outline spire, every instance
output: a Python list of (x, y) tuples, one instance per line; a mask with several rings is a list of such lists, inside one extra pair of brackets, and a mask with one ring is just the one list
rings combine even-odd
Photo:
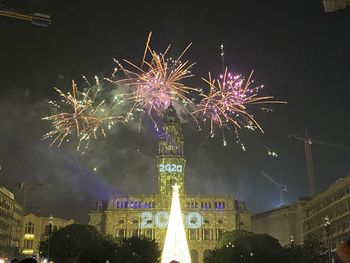
[(171, 102), (170, 104), (166, 110), (164, 114), (163, 120), (165, 125), (169, 125), (180, 124), (180, 120), (177, 114), (175, 109), (172, 104)]
[(172, 200), (170, 215), (166, 235), (163, 251), (161, 263), (168, 263), (174, 261), (174, 260), (181, 263), (190, 263), (191, 261), (190, 255), (187, 242), (183, 221), (178, 192), (179, 192), (179, 187), (176, 183), (173, 187)]
[(163, 133), (159, 142), (159, 155), (166, 155), (183, 156), (183, 136), (181, 124), (180, 120), (177, 114), (175, 109), (171, 103), (166, 110), (163, 117)]

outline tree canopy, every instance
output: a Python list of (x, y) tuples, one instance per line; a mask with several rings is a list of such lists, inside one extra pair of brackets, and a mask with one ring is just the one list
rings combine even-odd
[(323, 262), (325, 251), (322, 247), (320, 242), (306, 240), (303, 245), (297, 246), (291, 246), (283, 247), (279, 244), (278, 240), (266, 234), (256, 234), (243, 230), (227, 231), (218, 241), (218, 248), (211, 250), (204, 256), (204, 263), (218, 263), (235, 262), (239, 263), (243, 262), (266, 263), (275, 263), (279, 262), (290, 263), (294, 262), (303, 263), (310, 263)]
[[(53, 233), (50, 239), (50, 258), (56, 262), (60, 263), (77, 262), (83, 263), (96, 261), (99, 262), (105, 262), (108, 260), (109, 262), (122, 263), (127, 262), (132, 263), (155, 262), (159, 262), (160, 252), (157, 243), (153, 240), (146, 239), (141, 237), (131, 237), (127, 239), (115, 239), (111, 237), (106, 237), (102, 235), (93, 227), (88, 225), (72, 224)], [(48, 240), (44, 240), (40, 242), (39, 250), (41, 255), (47, 258), (48, 246)]]

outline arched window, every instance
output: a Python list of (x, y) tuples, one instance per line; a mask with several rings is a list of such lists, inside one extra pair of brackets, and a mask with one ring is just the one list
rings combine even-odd
[(138, 208), (141, 208), (142, 206), (142, 201), (139, 201), (138, 204)]
[(193, 248), (190, 252), (191, 259), (191, 263), (198, 263), (198, 251), (194, 249)]
[(221, 201), (219, 201), (218, 204), (218, 208), (221, 209), (222, 207)]
[(226, 209), (225, 208), (225, 201), (223, 201), (222, 204), (222, 208)]
[(130, 203), (130, 207), (133, 208), (134, 206), (134, 202), (132, 200)]
[(217, 201), (215, 201), (214, 204), (214, 208), (218, 208), (217, 205)]
[(120, 202), (118, 200), (116, 203), (117, 208), (120, 208)]
[(124, 204), (124, 208), (128, 208), (128, 201), (125, 201)]

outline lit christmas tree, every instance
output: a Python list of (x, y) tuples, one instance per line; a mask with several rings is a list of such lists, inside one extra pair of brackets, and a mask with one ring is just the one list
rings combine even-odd
[(188, 247), (183, 221), (179, 198), (179, 187), (176, 183), (173, 187), (171, 208), (169, 221), (163, 250), (161, 263), (169, 263), (172, 261), (176, 261), (182, 263), (190, 263), (191, 261), (190, 255)]

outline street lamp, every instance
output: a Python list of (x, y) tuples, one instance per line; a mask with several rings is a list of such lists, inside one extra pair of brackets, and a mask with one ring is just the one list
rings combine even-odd
[(228, 247), (234, 248), (234, 244), (230, 242), (227, 244), (226, 243), (226, 248), (230, 248)]
[(249, 255), (250, 257), (250, 262), (253, 262), (254, 253), (251, 251)]
[(328, 257), (329, 263), (331, 263), (332, 262), (331, 253), (330, 235), (330, 220), (328, 216), (328, 214), (324, 219), (325, 222), (324, 223), (326, 238), (328, 250)]
[(53, 218), (52, 213), (49, 218), (49, 222), (48, 237), (48, 245), (47, 254), (48, 262), (50, 263), (50, 245), (52, 228)]

